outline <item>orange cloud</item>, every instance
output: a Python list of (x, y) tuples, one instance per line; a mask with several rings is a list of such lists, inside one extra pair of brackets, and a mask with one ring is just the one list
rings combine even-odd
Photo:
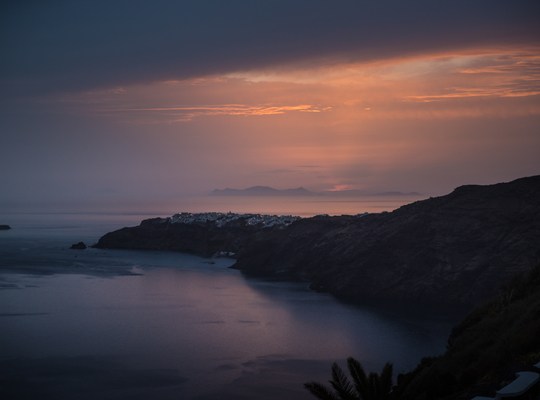
[(540, 48), (514, 49), (497, 49), (470, 49), (461, 52), (434, 54), (364, 63), (341, 63), (296, 67), (280, 67), (179, 81), (167, 81), (81, 94), (68, 100), (73, 104), (80, 103), (84, 112), (95, 112), (115, 117), (132, 124), (175, 124), (208, 118), (231, 117), (281, 116), (289, 118), (296, 114), (326, 114), (325, 123), (332, 127), (356, 125), (368, 119), (395, 118), (452, 118), (489, 116), (540, 115)]
[(138, 108), (130, 109), (125, 109), (126, 112), (141, 112), (172, 113), (181, 117), (181, 120), (187, 121), (196, 117), (207, 116), (251, 116), (280, 115), (289, 112), (298, 112), (317, 113), (330, 110), (330, 107), (319, 107), (307, 104), (295, 105), (257, 105), (257, 106), (241, 104), (226, 104), (224, 105), (199, 106), (163, 107)]

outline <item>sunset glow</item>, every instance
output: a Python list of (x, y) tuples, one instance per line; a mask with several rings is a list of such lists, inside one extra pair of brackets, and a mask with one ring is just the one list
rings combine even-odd
[(499, 398), (501, 394), (538, 397), (540, 293), (540, 0), (348, 0), (131, 0), (53, 1), (8, 0), (0, 3), (0, 218), (0, 399), (306, 400), (336, 398), (449, 399)]
[(115, 91), (108, 89), (83, 93), (59, 100), (80, 103), (85, 111), (101, 113), (117, 113), (121, 119), (128, 116), (131, 123), (181, 123), (204, 117), (235, 116), (258, 116), (279, 115), (299, 112), (332, 114), (327, 118), (336, 123), (358, 121), (368, 118), (454, 118), (487, 116), (502, 117), (539, 115), (540, 111), (540, 49), (530, 48), (520, 51), (479, 49), (447, 54), (428, 54), (411, 58), (382, 60), (375, 63), (366, 63), (322, 65), (311, 68), (285, 67), (269, 70), (240, 72), (219, 76), (203, 77), (181, 81), (168, 81), (124, 87)]
[[(488, 183), (538, 173), (540, 166), (537, 155), (540, 150), (540, 44), (531, 36), (516, 36), (515, 41), (493, 40), (433, 46), (427, 38), (417, 38), (417, 50), (398, 47), (391, 39), (381, 39), (381, 53), (364, 42), (339, 52), (331, 46), (324, 51), (299, 57), (277, 57), (267, 62), (246, 61), (260, 50), (246, 50), (242, 54), (222, 56), (223, 68), (203, 68), (202, 60), (194, 71), (177, 63), (178, 72), (164, 72), (156, 65), (147, 68), (156, 72), (139, 79), (122, 79), (124, 73), (109, 69), (88, 75), (102, 79), (94, 84), (84, 81), (84, 67), (80, 67), (82, 75), (63, 90), (43, 90), (21, 95), (6, 103), (4, 129), (8, 152), (2, 156), (6, 169), (21, 171), (27, 184), (4, 183), (28, 198), (31, 188), (56, 187), (82, 179), (92, 184), (71, 194), (76, 197), (85, 192), (84, 198), (126, 197), (145, 199), (154, 191), (161, 198), (207, 193), (215, 188), (266, 185), (282, 188), (303, 186), (315, 190), (359, 189), (369, 191), (414, 191), (429, 194), (442, 194), (463, 183)], [(24, 150), (33, 142), (36, 161), (47, 166), (47, 175), (18, 164), (13, 154)], [(64, 174), (66, 162), (78, 173)], [(38, 149), (49, 148), (54, 157), (48, 157)], [(56, 137), (64, 137), (56, 149), (53, 144)], [(185, 50), (194, 57), (203, 57), (194, 50)], [(62, 82), (62, 78), (50, 77), (50, 83)], [(64, 79), (72, 79), (68, 70)], [(87, 143), (78, 151), (80, 142)], [(205, 54), (213, 54), (210, 46)]]

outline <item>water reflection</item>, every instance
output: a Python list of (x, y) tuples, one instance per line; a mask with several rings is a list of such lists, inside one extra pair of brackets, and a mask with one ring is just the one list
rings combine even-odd
[(0, 376), (6, 377), (2, 384), (6, 398), (43, 398), (72, 399), (75, 392), (80, 399), (110, 398), (205, 399), (311, 399), (301, 386), (307, 380), (326, 381), (331, 362), (355, 355), (369, 370), (379, 370), (386, 361), (393, 361), (398, 372), (410, 369), (424, 356), (443, 351), (451, 322), (393, 314), (376, 309), (343, 304), (327, 295), (312, 292), (303, 284), (247, 279), (237, 271), (227, 268), (232, 261), (221, 259), (210, 265), (209, 260), (178, 253), (123, 251), (89, 249), (80, 252), (67, 249), (70, 244), (81, 239), (96, 237), (102, 232), (102, 221), (90, 228), (80, 221), (67, 219), (55, 228), (47, 226), (48, 221), (35, 221), (2, 235), (0, 243)]
[[(430, 322), (408, 323), (388, 318), (373, 311), (341, 304), (330, 297), (308, 291), (304, 285), (247, 280), (236, 271), (225, 268), (227, 264), (209, 265), (199, 260), (200, 266), (141, 267), (141, 276), (94, 277), (79, 275), (55, 275), (51, 276), (3, 275), (4, 281), (14, 283), (21, 289), (0, 291), (3, 329), (0, 335), (2, 359), (55, 360), (71, 360), (75, 357), (115, 357), (128, 361), (129, 368), (139, 370), (160, 370), (175, 371), (184, 381), (181, 385), (184, 395), (195, 396), (237, 387), (232, 382), (245, 382), (244, 391), (253, 386), (253, 379), (266, 379), (265, 385), (279, 385), (280, 390), (300, 388), (303, 381), (319, 377), (325, 379), (331, 361), (353, 355), (359, 359), (370, 369), (378, 369), (387, 360), (394, 361), (398, 371), (412, 368), (420, 357), (441, 351), (448, 326), (430, 326)], [(283, 386), (276, 381), (279, 376), (284, 380)]]

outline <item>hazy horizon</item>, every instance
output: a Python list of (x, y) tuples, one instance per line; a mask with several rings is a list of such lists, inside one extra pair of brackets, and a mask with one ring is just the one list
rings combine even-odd
[(146, 209), (220, 188), (242, 188), (259, 185), (283, 188), (304, 187), (313, 191), (341, 190), (418, 192), (430, 196), (443, 195), (464, 184), (494, 184), (540, 173), (540, 55), (540, 5), (529, 1), (456, 1), (446, 4), (418, 1), (347, 2), (338, 5), (322, 1), (268, 2), (162, 1), (147, 3), (97, 1), (87, 4), (68, 2), (3, 2), (0, 14), (0, 170), (0, 208), (27, 207), (48, 209), (63, 207), (112, 207), (134, 203)]

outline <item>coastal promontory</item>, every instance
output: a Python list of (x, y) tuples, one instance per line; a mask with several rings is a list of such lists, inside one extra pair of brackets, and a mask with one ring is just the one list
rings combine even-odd
[[(345, 216), (317, 216), (310, 218), (276, 217), (235, 214), (179, 214), (174, 217), (145, 220), (138, 227), (126, 228), (107, 234), (99, 240), (96, 247), (172, 250), (190, 252), (202, 255), (233, 254), (238, 259), (234, 267), (249, 275), (267, 276), (308, 281), (313, 289), (329, 292), (341, 298), (353, 301), (383, 300), (396, 303), (402, 301), (456, 305), (470, 305), (491, 298), (516, 275), (527, 271), (540, 260), (540, 175), (493, 185), (470, 185), (458, 187), (450, 194), (411, 203), (391, 212)], [(276, 223), (280, 218), (286, 218), (285, 223)]]
[(236, 256), (238, 252), (244, 249), (249, 242), (260, 236), (266, 236), (269, 232), (282, 231), (291, 224), (300, 219), (299, 217), (252, 214), (244, 214), (210, 212), (206, 213), (180, 213), (167, 218), (153, 218), (142, 221), (139, 226), (121, 229), (104, 235), (93, 247), (102, 248), (114, 248), (181, 251), (206, 256), (214, 256), (219, 255)]

